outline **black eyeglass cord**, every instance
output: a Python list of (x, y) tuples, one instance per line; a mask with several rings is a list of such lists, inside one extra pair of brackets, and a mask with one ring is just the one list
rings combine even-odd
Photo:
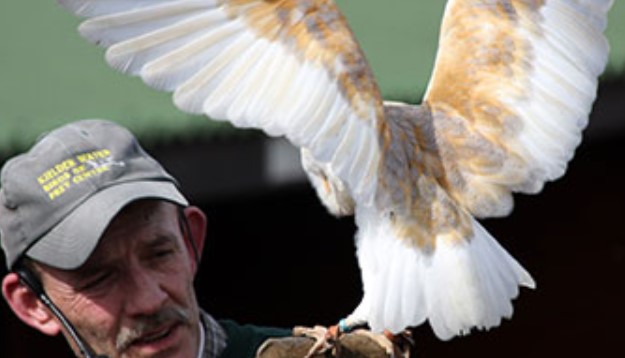
[(65, 328), (76, 344), (82, 355), (86, 358), (108, 358), (108, 356), (96, 354), (79, 335), (74, 327), (71, 323), (51, 300), (44, 290), (40, 280), (36, 277), (32, 271), (22, 264), (15, 272), (17, 273), (21, 280), (38, 298), (57, 318)]

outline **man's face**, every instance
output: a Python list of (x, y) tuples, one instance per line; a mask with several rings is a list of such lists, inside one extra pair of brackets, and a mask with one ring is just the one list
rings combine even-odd
[(128, 206), (110, 224), (98, 246), (87, 262), (77, 270), (64, 271), (46, 267), (42, 268), (42, 279), (45, 288), (52, 300), (75, 326), (79, 333), (98, 354), (105, 354), (111, 357), (169, 357), (196, 358), (199, 344), (199, 311), (193, 287), (194, 264), (180, 229), (176, 207), (172, 204), (155, 201), (141, 201)]

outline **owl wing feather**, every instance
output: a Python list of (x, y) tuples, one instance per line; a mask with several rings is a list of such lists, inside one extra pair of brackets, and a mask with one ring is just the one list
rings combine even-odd
[(112, 0), (60, 0), (61, 4), (78, 15), (90, 18), (80, 25), (80, 33), (89, 40), (107, 48), (106, 59), (111, 66), (125, 73), (141, 77), (145, 83), (157, 89), (172, 92), (175, 105), (186, 112), (206, 115), (215, 120), (228, 120), (237, 127), (258, 128), (273, 136), (285, 136), (293, 143), (308, 150), (319, 164), (329, 165), (329, 170), (346, 183), (350, 195), (361, 203), (371, 203), (374, 197), (380, 154), (378, 130), (385, 125), (381, 96), (370, 69), (344, 18), (332, 0)]
[(424, 102), (431, 112), (436, 133), (437, 149), (447, 176), (442, 184), (450, 195), (478, 217), (503, 216), (513, 210), (512, 192), (533, 193), (540, 191), (546, 181), (552, 181), (562, 176), (580, 141), (596, 94), (598, 78), (607, 64), (608, 44), (603, 34), (606, 27), (606, 14), (613, 0), (566, 0), (560, 1), (536, 0), (467, 1), (453, 0), (448, 2), (441, 30), (438, 54)]

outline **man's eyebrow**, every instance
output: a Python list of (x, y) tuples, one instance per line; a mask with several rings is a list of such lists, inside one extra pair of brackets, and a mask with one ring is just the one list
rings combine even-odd
[(177, 238), (174, 234), (166, 233), (159, 233), (152, 239), (145, 244), (146, 247), (151, 248), (156, 248), (167, 245), (178, 246), (177, 243), (178, 242)]
[(90, 260), (81, 267), (78, 271), (80, 277), (87, 277), (91, 275), (97, 274), (99, 272), (104, 268), (109, 265), (109, 262), (104, 260), (102, 257), (94, 257), (93, 260)]
[(76, 271), (75, 274), (71, 275), (69, 281), (72, 286), (79, 290), (84, 286), (86, 282), (96, 277), (104, 271), (111, 265), (108, 261), (104, 261), (97, 259), (92, 262), (88, 262)]

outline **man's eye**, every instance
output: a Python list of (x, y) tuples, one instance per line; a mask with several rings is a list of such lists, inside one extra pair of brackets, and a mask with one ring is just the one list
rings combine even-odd
[(110, 272), (104, 272), (95, 276), (87, 281), (81, 288), (81, 290), (86, 290), (97, 289), (97, 288), (102, 286), (103, 285), (111, 278), (113, 274)]
[(161, 250), (157, 250), (153, 253), (153, 257), (156, 258), (167, 258), (175, 254), (175, 250), (171, 249), (163, 249)]

